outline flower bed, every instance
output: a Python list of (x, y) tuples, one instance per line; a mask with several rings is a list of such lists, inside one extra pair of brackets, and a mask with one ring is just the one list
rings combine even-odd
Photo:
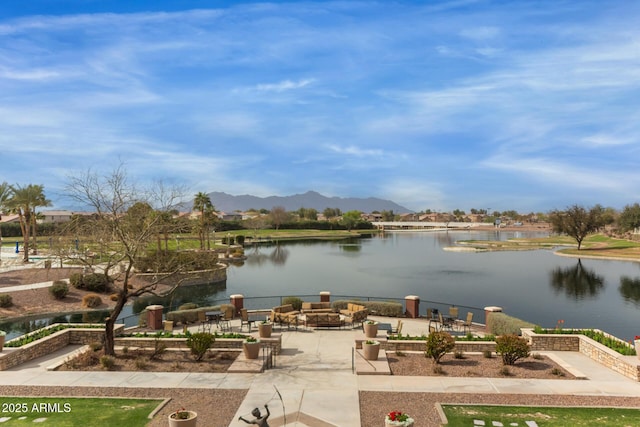
[[(584, 331), (572, 330), (573, 334), (564, 332), (560, 333), (537, 333), (532, 329), (522, 328), (522, 335), (529, 341), (532, 351), (577, 351), (597, 362), (629, 378), (640, 381), (640, 372), (639, 359), (635, 357), (631, 357), (627, 355), (623, 355), (585, 335)], [(598, 330), (593, 330), (598, 335), (602, 334), (623, 343), (625, 342)]]
[[(104, 335), (104, 325), (98, 325), (90, 324), (79, 326), (72, 324), (68, 325), (64, 324), (53, 324), (44, 329), (49, 329), (54, 332), (39, 330), (26, 335), (28, 336), (37, 336), (38, 338), (9, 351), (6, 351), (0, 354), (0, 371), (5, 370), (34, 359), (51, 353), (71, 344), (87, 344), (97, 341), (101, 341)], [(115, 325), (114, 330), (116, 334), (120, 332), (124, 329), (124, 325)], [(10, 341), (7, 344), (25, 339), (25, 337), (21, 337)], [(61, 325), (69, 327), (60, 328)]]

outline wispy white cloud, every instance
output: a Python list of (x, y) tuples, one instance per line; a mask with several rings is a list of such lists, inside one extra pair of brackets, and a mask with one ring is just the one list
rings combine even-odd
[(308, 86), (314, 82), (314, 79), (305, 79), (297, 81), (285, 80), (277, 83), (259, 84), (256, 86), (256, 90), (261, 91), (272, 92), (270, 91), (277, 92), (289, 91), (291, 90), (300, 89)]

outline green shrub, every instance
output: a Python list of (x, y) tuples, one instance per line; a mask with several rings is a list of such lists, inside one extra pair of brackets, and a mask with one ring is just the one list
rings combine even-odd
[(347, 308), (349, 303), (361, 305), (366, 307), (370, 313), (374, 313), (377, 315), (389, 317), (404, 317), (403, 305), (399, 302), (381, 301), (370, 301), (348, 300), (337, 300), (332, 303), (332, 307), (336, 312)]
[(0, 294), (0, 307), (5, 308), (11, 307), (13, 305), (12, 296), (8, 294)]
[(503, 335), (496, 338), (496, 353), (500, 354), (504, 365), (512, 365), (519, 359), (528, 357), (530, 353), (530, 347), (526, 339), (513, 334), (506, 334), (508, 335)]
[(285, 305), (290, 304), (292, 305), (294, 310), (301, 310), (303, 300), (297, 297), (293, 297), (289, 296), (291, 297), (286, 297), (282, 300), (282, 304)]
[(504, 335), (511, 334), (520, 335), (521, 331), (521, 328), (533, 328), (535, 325), (531, 323), (505, 314), (501, 312), (491, 312), (487, 318), (486, 325), (491, 334), (496, 335)]
[(70, 275), (69, 280), (70, 284), (74, 287), (77, 288), (81, 288), (83, 281), (82, 282), (83, 275), (80, 273), (74, 273)]
[(108, 370), (112, 370), (115, 365), (115, 360), (112, 356), (104, 355), (100, 357), (100, 363), (103, 369)]
[(91, 273), (83, 276), (83, 281), (82, 288), (88, 291), (92, 292), (96, 292), (105, 293), (110, 289), (111, 285), (111, 281), (108, 277), (103, 274)]
[(50, 294), (56, 299), (60, 300), (65, 298), (68, 293), (69, 289), (67, 284), (65, 281), (59, 280), (58, 281), (54, 281), (52, 286), (49, 289)]
[(214, 335), (209, 333), (204, 332), (192, 333), (187, 339), (186, 342), (187, 347), (191, 350), (191, 353), (194, 357), (196, 361), (200, 361), (204, 356), (209, 349), (213, 344), (215, 340)]
[(455, 346), (455, 339), (449, 333), (440, 331), (429, 333), (426, 343), (426, 356), (432, 358), (434, 363), (438, 364), (441, 358), (448, 352), (452, 351)]
[(88, 294), (83, 297), (82, 301), (82, 305), (85, 307), (90, 308), (94, 308), (99, 306), (102, 304), (102, 300), (100, 296), (96, 294)]

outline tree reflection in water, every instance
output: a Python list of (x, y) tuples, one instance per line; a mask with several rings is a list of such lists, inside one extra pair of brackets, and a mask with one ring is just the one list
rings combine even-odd
[(575, 266), (565, 268), (559, 267), (551, 271), (550, 276), (551, 285), (557, 295), (563, 292), (567, 297), (571, 297), (576, 300), (580, 300), (588, 297), (592, 298), (597, 297), (598, 293), (603, 289), (605, 283), (603, 276), (596, 274), (595, 270), (584, 268), (579, 258)]
[(619, 291), (625, 301), (634, 303), (636, 306), (640, 306), (640, 278), (633, 278), (626, 276), (622, 276), (620, 279)]

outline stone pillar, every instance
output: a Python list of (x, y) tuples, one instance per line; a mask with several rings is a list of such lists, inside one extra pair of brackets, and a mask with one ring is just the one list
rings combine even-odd
[(241, 314), (241, 309), (245, 308), (244, 307), (244, 296), (241, 294), (234, 294), (230, 296), (230, 301), (231, 305), (233, 305), (235, 309), (235, 315), (238, 316)]
[(159, 330), (163, 329), (163, 305), (151, 305), (146, 308), (148, 313), (147, 324), (148, 327), (155, 330)]
[(320, 294), (320, 302), (330, 302), (330, 298), (331, 292), (327, 291), (321, 291)]
[(502, 312), (502, 307), (494, 306), (488, 306), (484, 308), (485, 314), (485, 331), (486, 333), (490, 333), (490, 322), (489, 320), (491, 313), (496, 312)]
[(419, 318), (419, 306), (420, 300), (419, 296), (410, 295), (405, 297), (405, 301), (406, 309), (405, 313), (406, 317), (411, 318)]

